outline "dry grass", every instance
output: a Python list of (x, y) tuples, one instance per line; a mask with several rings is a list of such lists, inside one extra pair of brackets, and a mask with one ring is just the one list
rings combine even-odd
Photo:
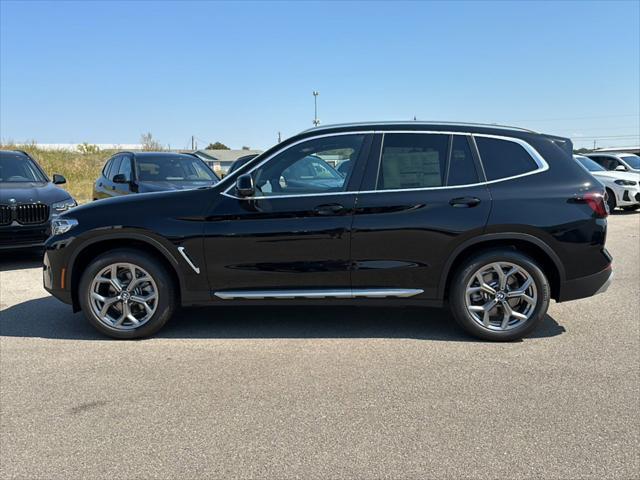
[(83, 153), (68, 151), (50, 151), (41, 149), (34, 145), (25, 146), (3, 145), (1, 149), (19, 149), (28, 152), (42, 167), (51, 178), (54, 173), (63, 175), (67, 179), (67, 183), (60, 186), (66, 190), (80, 203), (85, 203), (91, 200), (93, 184), (98, 177), (106, 161), (115, 151), (107, 150), (94, 153)]

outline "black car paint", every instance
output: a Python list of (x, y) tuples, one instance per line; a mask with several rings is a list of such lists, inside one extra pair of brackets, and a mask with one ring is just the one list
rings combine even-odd
[[(579, 200), (587, 192), (602, 192), (602, 187), (575, 162), (557, 138), (522, 130), (460, 125), (427, 125), (412, 123), (367, 127), (340, 126), (304, 132), (285, 141), (246, 163), (214, 187), (110, 199), (74, 209), (69, 216), (78, 220), (80, 225), (68, 233), (48, 239), (45, 260), (45, 287), (57, 297), (78, 309), (76, 288), (91, 247), (112, 248), (139, 242), (165, 260), (179, 281), (182, 305), (243, 303), (276, 304), (281, 300), (221, 300), (213, 292), (238, 289), (347, 288), (381, 287), (422, 288), (424, 293), (407, 299), (357, 300), (370, 304), (441, 305), (446, 299), (446, 285), (459, 260), (471, 251), (498, 244), (520, 246), (541, 260), (552, 282), (552, 296), (559, 301), (592, 295), (609, 278), (611, 258), (604, 248), (606, 219), (598, 218), (587, 204)], [(551, 168), (523, 177), (464, 187), (373, 193), (375, 164), (379, 157), (380, 137), (384, 131), (460, 132), (506, 136), (525, 140), (543, 156)], [(224, 193), (237, 177), (292, 143), (319, 135), (346, 133), (368, 131), (366, 145), (354, 167), (347, 193), (289, 198), (239, 198)], [(183, 247), (201, 273), (195, 273), (176, 248)], [(301, 299), (295, 303), (305, 304), (317, 301)], [(331, 301), (335, 303), (356, 302), (352, 299)]]
[(36, 182), (32, 181), (26, 182), (0, 182), (0, 205), (6, 206), (30, 204), (43, 204), (49, 206), (50, 210), (49, 218), (44, 222), (38, 224), (24, 225), (15, 222), (10, 225), (0, 225), (0, 250), (7, 250), (42, 247), (50, 234), (51, 205), (71, 198), (68, 192), (56, 185), (67, 182), (62, 175), (53, 175), (53, 183), (48, 177), (37, 161), (25, 152), (19, 151), (0, 151), (0, 155), (6, 154), (23, 156), (25, 161), (30, 161), (35, 166), (42, 177), (42, 181)]

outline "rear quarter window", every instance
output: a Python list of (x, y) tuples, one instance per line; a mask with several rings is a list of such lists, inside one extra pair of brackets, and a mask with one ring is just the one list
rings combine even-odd
[(513, 141), (487, 137), (475, 136), (475, 140), (477, 145), (486, 176), (489, 181), (511, 177), (531, 172), (537, 170), (539, 166), (523, 146)]

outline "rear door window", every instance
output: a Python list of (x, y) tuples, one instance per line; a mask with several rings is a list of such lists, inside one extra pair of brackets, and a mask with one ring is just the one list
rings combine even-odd
[(477, 145), (486, 176), (488, 181), (507, 178), (531, 172), (539, 169), (538, 165), (532, 157), (522, 145), (513, 141), (495, 138), (479, 136), (475, 136), (475, 140)]
[(467, 136), (457, 135), (453, 135), (451, 153), (448, 171), (447, 186), (468, 185), (478, 183), (478, 176), (471, 150)]
[(126, 156), (123, 156), (117, 173), (122, 174), (124, 175), (126, 180), (129, 181), (131, 180), (131, 171), (132, 173), (131, 161), (130, 157)]
[(449, 135), (444, 134), (400, 133), (386, 133), (384, 137), (377, 182), (377, 190), (405, 189), (439, 187), (444, 185), (444, 179), (449, 140)]
[(121, 164), (122, 156), (118, 156), (114, 157), (111, 163), (111, 166), (109, 170), (109, 174), (108, 178), (109, 180), (113, 180), (114, 176), (119, 172), (120, 164)]
[(102, 173), (105, 178), (109, 178), (109, 173), (114, 159), (112, 158), (108, 160), (103, 169)]

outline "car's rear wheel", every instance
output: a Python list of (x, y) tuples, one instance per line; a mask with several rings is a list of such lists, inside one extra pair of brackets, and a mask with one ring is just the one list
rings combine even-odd
[(149, 336), (157, 332), (170, 318), (175, 308), (176, 301), (172, 280), (165, 268), (157, 259), (140, 251), (129, 249), (117, 249), (99, 256), (92, 261), (85, 271), (80, 281), (79, 292), (80, 305), (89, 322), (102, 333), (117, 339), (133, 339)]
[(606, 200), (608, 207), (610, 213), (612, 213), (616, 207), (616, 202), (615, 193), (609, 189), (607, 189), (606, 192), (607, 193)]
[(550, 296), (550, 288), (547, 278), (533, 259), (515, 250), (499, 249), (484, 252), (467, 260), (457, 271), (453, 279), (449, 300), (451, 310), (457, 322), (468, 332), (474, 336), (487, 340), (498, 341), (508, 341), (521, 338), (537, 327), (543, 320), (548, 308)]

